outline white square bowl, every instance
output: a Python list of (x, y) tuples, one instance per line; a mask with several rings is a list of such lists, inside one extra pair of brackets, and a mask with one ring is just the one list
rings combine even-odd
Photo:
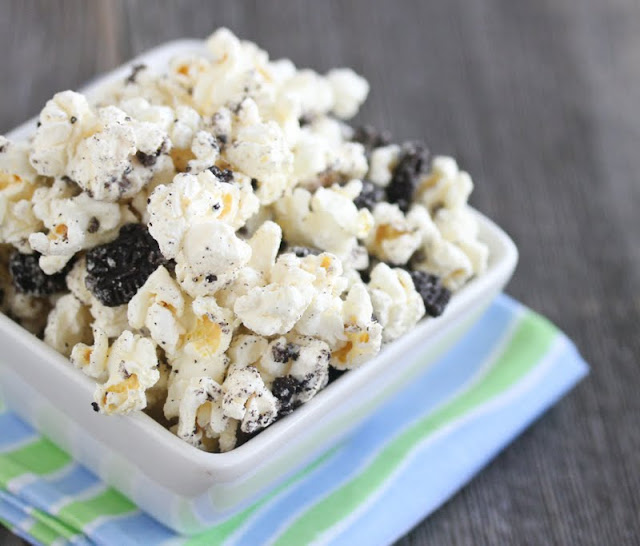
[[(510, 279), (517, 262), (517, 250), (510, 238), (489, 219), (477, 212), (480, 239), (489, 246), (490, 257), (488, 270), (456, 293), (441, 318), (422, 320), (411, 332), (384, 348), (379, 355), (358, 369), (349, 372), (330, 385), (309, 402), (230, 453), (213, 454), (200, 451), (180, 440), (142, 412), (126, 416), (105, 417), (92, 411), (93, 381), (71, 365), (68, 360), (5, 316), (0, 314), (0, 343), (3, 353), (0, 363), (0, 395), (9, 407), (38, 430), (111, 485), (133, 500), (140, 508), (178, 532), (191, 534), (207, 529), (239, 512), (341, 440), (388, 399), (438, 358), (466, 332)], [(90, 95), (103, 84), (125, 76), (134, 64), (142, 63), (161, 69), (173, 55), (202, 51), (202, 41), (183, 40), (168, 43), (144, 54), (85, 87), (82, 91)], [(17, 140), (28, 137), (35, 128), (35, 118), (6, 135)]]

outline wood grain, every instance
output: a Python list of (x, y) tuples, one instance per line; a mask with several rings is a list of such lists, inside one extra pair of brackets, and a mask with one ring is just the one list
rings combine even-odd
[(638, 544), (640, 540), (640, 224), (640, 5), (633, 0), (540, 0), (530, 3), (493, 0), (423, 2), (419, 0), (283, 1), (259, 2), (185, 1), (45, 1), (5, 0), (0, 8), (0, 97), (0, 132), (35, 114), (55, 91), (74, 86), (164, 40), (188, 36), (205, 37), (214, 27), (225, 25), (269, 50), (273, 57), (290, 56), (297, 64), (323, 70), (336, 65), (350, 65), (369, 78), (373, 93), (359, 118), (391, 130), (398, 139), (425, 138), (434, 152), (455, 154), (477, 183), (473, 202), (512, 234), (521, 251), (521, 263), (508, 292), (558, 323), (575, 341), (593, 367), (590, 377), (522, 436), (465, 489), (399, 543), (404, 545), (425, 544)]

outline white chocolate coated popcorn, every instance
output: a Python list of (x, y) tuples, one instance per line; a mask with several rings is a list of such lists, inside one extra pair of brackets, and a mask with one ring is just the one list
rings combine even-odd
[(27, 253), (32, 252), (28, 240), (30, 234), (41, 229), (42, 223), (34, 214), (33, 209), (32, 196), (38, 185), (37, 174), (28, 161), (29, 147), (24, 143), (12, 143), (4, 137), (0, 137), (0, 242), (12, 244), (22, 252)]
[[(271, 60), (266, 52), (223, 28), (213, 33), (197, 51), (172, 58), (163, 69), (132, 65), (130, 74), (88, 96), (72, 91), (59, 92), (43, 107), (33, 139), (16, 143), (0, 137), (0, 282), (2, 310), (40, 336), (97, 383), (94, 408), (108, 415), (144, 410), (194, 448), (225, 453), (306, 402), (328, 385), (331, 370), (347, 371), (363, 365), (388, 344), (414, 327), (426, 314), (437, 315), (449, 299), (450, 291), (420, 270), (438, 276), (445, 287), (455, 291), (486, 270), (489, 258), (474, 211), (466, 204), (474, 183), (451, 157), (435, 157), (429, 166), (422, 145), (386, 144), (388, 138), (371, 128), (356, 129), (344, 121), (354, 117), (369, 92), (368, 82), (347, 67), (322, 73), (298, 68), (288, 59)], [(50, 294), (61, 288), (43, 276), (65, 271), (67, 294)], [(26, 256), (9, 258), (15, 252), (37, 255), (40, 271)]]
[(158, 363), (155, 347), (151, 340), (134, 334), (127, 330), (120, 335), (107, 352), (105, 360), (102, 366), (107, 370), (108, 378), (105, 383), (97, 386), (94, 395), (94, 400), (102, 412), (108, 414), (124, 414), (145, 408), (147, 404), (145, 391), (153, 386), (159, 380)]
[(368, 286), (374, 313), (378, 321), (383, 328), (382, 335), (385, 342), (393, 341), (412, 328), (425, 314), (424, 302), (415, 289), (413, 281), (407, 272), (398, 268), (393, 269), (381, 262), (371, 271), (371, 279)]
[(373, 213), (374, 226), (366, 240), (367, 248), (372, 255), (381, 260), (396, 265), (406, 264), (414, 253), (421, 245), (426, 237), (430, 237), (432, 233), (437, 233), (437, 229), (434, 225), (427, 210), (422, 205), (413, 205), (406, 215), (394, 204), (383, 202), (376, 204)]
[(58, 299), (53, 309), (49, 314), (45, 331), (44, 338), (46, 343), (58, 351), (66, 356), (70, 355), (73, 348), (76, 344), (90, 339), (90, 320), (88, 317), (88, 309), (70, 293)]

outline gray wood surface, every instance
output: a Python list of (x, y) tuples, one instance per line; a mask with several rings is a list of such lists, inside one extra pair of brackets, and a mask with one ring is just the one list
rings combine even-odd
[[(4, 0), (0, 14), (0, 133), (37, 112), (54, 91), (70, 88), (160, 42), (181, 37), (202, 37), (221, 24), (269, 49), (273, 57), (289, 56), (299, 65), (323, 70), (340, 64), (354, 67), (371, 81), (372, 94), (359, 119), (390, 129), (398, 139), (425, 138), (433, 151), (456, 155), (477, 182), (473, 203), (503, 226), (520, 245), (521, 263), (508, 292), (552, 319), (575, 340), (592, 367), (592, 375), (504, 452), (466, 488), (405, 538), (399, 544), (546, 544), (615, 545), (640, 543), (640, 186), (640, 5), (635, 0), (439, 1), (188, 1), (46, 1)], [(15, 544), (6, 533), (0, 539)]]

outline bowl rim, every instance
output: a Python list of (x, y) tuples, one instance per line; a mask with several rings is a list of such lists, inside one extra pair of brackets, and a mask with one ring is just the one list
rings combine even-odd
[[(437, 333), (441, 325), (451, 322), (468, 308), (468, 304), (501, 280), (507, 281), (515, 268), (518, 258), (517, 248), (507, 234), (490, 219), (472, 208), (472, 212), (478, 221), (481, 237), (491, 248), (488, 268), (483, 274), (474, 278), (452, 296), (450, 303), (442, 316), (435, 319), (423, 319), (409, 332), (384, 347), (382, 351), (364, 365), (351, 371), (325, 388), (312, 399), (284, 418), (267, 427), (247, 442), (226, 453), (211, 453), (200, 450), (180, 439), (148, 415), (141, 411), (118, 417), (130, 425), (132, 434), (141, 434), (149, 440), (158, 442), (158, 447), (170, 452), (183, 462), (211, 471), (227, 472), (246, 466), (259, 455), (271, 452), (305, 429), (306, 422), (315, 417), (319, 419), (336, 403), (373, 380), (386, 363), (411, 347), (421, 339)], [(42, 362), (57, 369), (52, 372), (61, 374), (87, 394), (87, 402), (93, 399), (94, 381), (72, 365), (69, 360), (0, 312), (0, 335), (5, 334), (20, 342), (41, 357)], [(134, 65), (142, 63), (151, 65), (165, 62), (173, 56), (203, 50), (203, 41), (184, 39), (168, 42), (147, 51), (111, 71), (92, 80), (78, 90), (91, 96), (101, 87), (126, 75)], [(37, 116), (6, 133), (7, 138), (18, 140), (28, 138), (35, 128)], [(53, 398), (47, 397), (52, 404)]]

